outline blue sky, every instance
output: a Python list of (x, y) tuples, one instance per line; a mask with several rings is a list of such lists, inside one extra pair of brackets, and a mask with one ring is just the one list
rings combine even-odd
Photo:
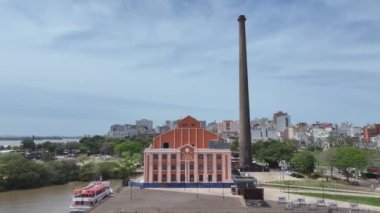
[(238, 119), (238, 15), (246, 14), (251, 117), (270, 117), (275, 111), (282, 110), (291, 114), (293, 122), (329, 121), (333, 122), (350, 121), (357, 125), (380, 122), (380, 69), (380, 1), (362, 0), (296, 0), (196, 1), (132, 1), (62, 0), (58, 1), (0, 0), (0, 135), (77, 135), (106, 133), (110, 125), (116, 123), (134, 123), (135, 119), (146, 118), (152, 119), (155, 125), (162, 124), (167, 119), (173, 120), (190, 114), (202, 120)]

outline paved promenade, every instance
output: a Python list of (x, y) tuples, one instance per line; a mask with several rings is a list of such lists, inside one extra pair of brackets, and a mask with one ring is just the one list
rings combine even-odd
[[(178, 189), (145, 189), (133, 188), (131, 198), (131, 188), (124, 188), (120, 193), (106, 201), (100, 206), (91, 212), (94, 213), (119, 213), (136, 212), (141, 213), (160, 212), (181, 213), (200, 212), (221, 213), (234, 212), (238, 213), (257, 212), (328, 212), (328, 207), (318, 207), (318, 210), (309, 211), (306, 205), (292, 210), (285, 210), (284, 206), (276, 203), (279, 195), (283, 195), (287, 198), (287, 194), (276, 188), (265, 188), (265, 207), (246, 207), (245, 203), (241, 196), (232, 195), (227, 188), (224, 190), (224, 198), (222, 189), (205, 188), (199, 189), (197, 194), (195, 188)], [(349, 212), (348, 207), (349, 204), (345, 202), (326, 200), (326, 205), (330, 202), (337, 203), (340, 207), (339, 212)], [(361, 212), (380, 212), (380, 208), (359, 204)], [(298, 195), (289, 194), (290, 201), (301, 197)], [(301, 196), (307, 199), (306, 202), (314, 202), (316, 198)]]
[[(233, 212), (239, 213), (256, 212), (328, 212), (328, 207), (318, 207), (318, 209), (310, 211), (306, 206), (304, 206), (290, 210), (285, 210), (284, 205), (276, 203), (279, 196), (284, 196), (287, 200), (292, 201), (301, 197), (306, 199), (306, 203), (314, 203), (318, 198), (297, 195), (295, 194), (288, 194), (287, 190), (283, 190), (279, 188), (268, 187), (264, 187), (264, 191), (265, 207), (247, 207), (244, 200), (241, 196), (232, 195), (229, 188), (161, 188), (140, 189), (138, 188), (123, 188), (120, 193), (104, 202), (103, 204), (92, 211), (92, 213), (121, 213), (134, 212), (138, 213), (163, 212), (183, 213), (198, 212), (222, 213)], [(261, 183), (268, 181), (278, 180), (280, 176), (280, 172), (272, 172), (268, 173), (252, 173)], [(345, 202), (325, 199), (326, 205), (330, 203), (336, 203), (340, 207), (339, 212), (349, 212), (349, 203)], [(380, 212), (380, 207), (369, 206), (363, 204), (359, 204), (360, 212), (365, 212), (369, 213)], [(340, 194), (347, 194), (359, 196), (366, 196), (365, 194), (345, 193), (337, 193)], [(295, 178), (287, 176), (285, 180), (294, 180)], [(134, 181), (140, 180), (140, 178)]]

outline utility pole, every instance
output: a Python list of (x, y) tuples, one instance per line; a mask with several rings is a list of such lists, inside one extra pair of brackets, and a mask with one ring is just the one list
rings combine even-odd
[(132, 200), (132, 188), (133, 190), (132, 184), (134, 183), (130, 182), (130, 200)]

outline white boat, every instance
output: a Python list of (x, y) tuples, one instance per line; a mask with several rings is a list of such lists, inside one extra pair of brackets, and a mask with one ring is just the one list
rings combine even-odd
[(87, 186), (83, 188), (73, 190), (72, 201), (70, 207), (70, 213), (81, 213), (90, 211), (92, 209), (97, 206), (106, 198), (111, 195), (112, 191), (110, 187), (110, 182), (108, 181), (95, 181), (97, 182), (92, 182)]

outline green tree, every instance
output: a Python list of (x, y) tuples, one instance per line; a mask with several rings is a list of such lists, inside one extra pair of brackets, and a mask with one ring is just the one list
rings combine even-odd
[(295, 143), (291, 142), (283, 142), (275, 140), (271, 140), (269, 141), (259, 141), (253, 144), (252, 146), (252, 150), (253, 154), (256, 158), (256, 159), (264, 161), (268, 163), (270, 167), (278, 167), (278, 163), (282, 160), (285, 160), (289, 162), (297, 148)]
[(99, 170), (99, 174), (100, 174), (103, 180), (105, 180), (113, 178), (118, 178), (120, 170), (120, 165), (116, 162), (101, 162), (97, 164)]
[(4, 156), (1, 153), (0, 157), (0, 171), (1, 179), (3, 179), (2, 184), (3, 184), (2, 188), (6, 190), (17, 189), (22, 189), (38, 187), (49, 184), (49, 178), (47, 169), (45, 168), (43, 164), (39, 164), (34, 162), (35, 161), (28, 160), (17, 154), (8, 154)]
[(129, 180), (128, 179), (133, 175), (136, 171), (136, 163), (132, 158), (127, 156), (122, 160), (118, 163), (120, 163), (120, 178)]
[(82, 146), (80, 147), (81, 151), (82, 151), (86, 150), (88, 153), (93, 154), (97, 154), (101, 153), (101, 148), (104, 142), (105, 142), (105, 138), (101, 136), (96, 136), (92, 137), (85, 137), (81, 138), (79, 142)]
[(333, 161), (333, 165), (337, 168), (341, 170), (347, 181), (349, 181), (350, 173), (348, 169), (353, 168), (361, 170), (365, 168), (368, 164), (368, 161), (366, 157), (364, 152), (361, 150), (356, 148), (345, 146), (347, 147), (340, 147), (336, 148), (336, 149), (332, 156)]
[(237, 152), (238, 150), (239, 152), (239, 142), (240, 141), (236, 140), (232, 142), (230, 147), (231, 151)]
[(316, 161), (314, 157), (311, 153), (307, 151), (305, 151), (297, 153), (292, 157), (291, 162), (297, 170), (298, 171), (304, 174), (308, 175), (314, 171), (315, 164), (315, 160)]
[(82, 181), (99, 180), (100, 176), (99, 168), (98, 167), (96, 163), (91, 162), (87, 164), (86, 164), (80, 168), (79, 175), (79, 179)]
[(142, 144), (136, 141), (127, 141), (120, 143), (116, 145), (115, 145), (114, 149), (114, 153), (120, 155), (124, 152), (128, 152), (132, 155), (136, 153), (142, 153), (143, 149), (143, 148)]
[(36, 149), (36, 145), (34, 141), (31, 139), (25, 139), (21, 141), (21, 148), (24, 149), (30, 150), (34, 150)]

